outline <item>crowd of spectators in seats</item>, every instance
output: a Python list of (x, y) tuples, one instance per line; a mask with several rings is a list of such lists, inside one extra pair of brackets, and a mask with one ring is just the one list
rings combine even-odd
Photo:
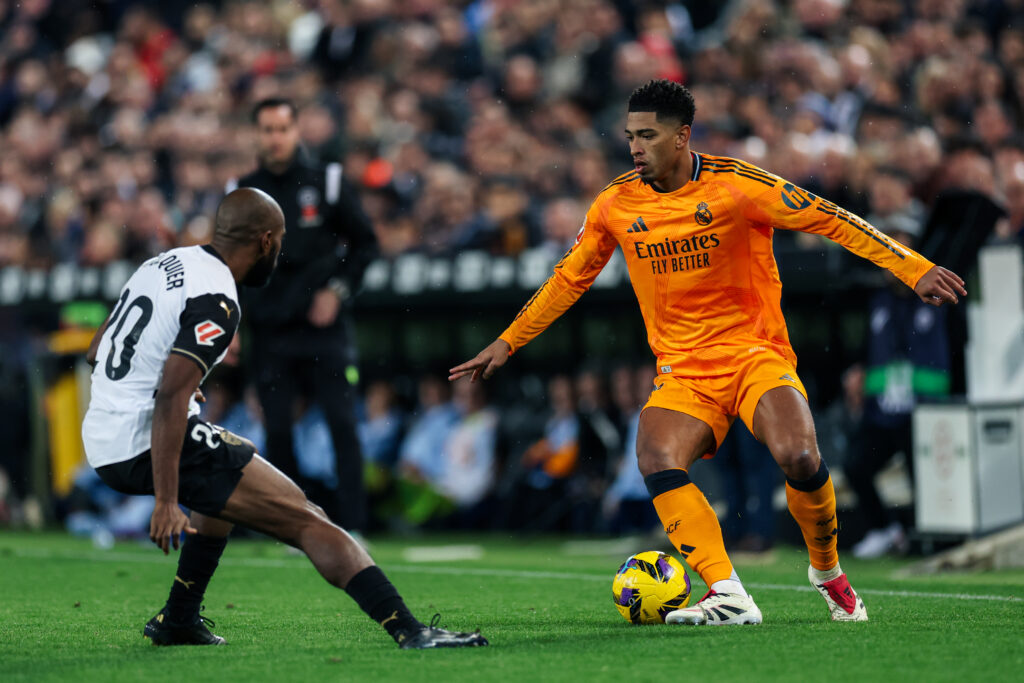
[(167, 247), (204, 241), (210, 234), (210, 216), (227, 182), (255, 165), (250, 109), (262, 96), (283, 95), (298, 101), (303, 141), (314, 157), (343, 161), (346, 176), (360, 187), (386, 257), (412, 251), (441, 255), (471, 248), (512, 255), (537, 245), (560, 251), (573, 239), (586, 206), (608, 181), (630, 167), (621, 130), (626, 95), (653, 76), (678, 79), (693, 89), (699, 109), (692, 142), (698, 151), (743, 157), (856, 212), (881, 221), (918, 219), (939, 191), (952, 186), (977, 189), (1006, 207), (999, 235), (1018, 239), (1024, 226), (1024, 148), (1020, 136), (1024, 103), (1024, 5), (1018, 0), (739, 0), (721, 3), (602, 0), (441, 1), (354, 0), (166, 2), (154, 3), (30, 0), (0, 3), (0, 235), (0, 266), (140, 260)]

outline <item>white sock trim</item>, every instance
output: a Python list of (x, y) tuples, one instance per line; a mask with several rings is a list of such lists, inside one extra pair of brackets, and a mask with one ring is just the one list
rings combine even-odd
[(815, 581), (824, 583), (837, 578), (843, 574), (843, 572), (838, 562), (837, 565), (831, 569), (827, 570), (819, 570), (812, 567), (810, 568), (811, 574)]
[(739, 578), (735, 568), (730, 575), (729, 579), (713, 582), (709, 588), (717, 593), (731, 594), (744, 596), (748, 595), (743, 586)]

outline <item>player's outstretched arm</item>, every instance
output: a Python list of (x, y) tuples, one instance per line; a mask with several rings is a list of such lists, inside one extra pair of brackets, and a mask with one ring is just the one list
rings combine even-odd
[(471, 375), (471, 381), (476, 382), (481, 376), (485, 379), (489, 379), (495, 371), (506, 363), (511, 351), (510, 344), (499, 338), (490, 344), (475, 357), (468, 361), (450, 369), (449, 381), (454, 381), (466, 375)]
[(197, 389), (203, 373), (198, 365), (187, 357), (172, 353), (165, 362), (161, 382), (155, 401), (152, 429), (151, 455), (153, 471), (155, 502), (150, 528), (150, 538), (167, 555), (171, 544), (177, 550), (179, 546), (179, 538), (182, 531), (192, 534), (196, 532), (178, 506), (179, 459), (187, 427), (189, 399)]
[(953, 272), (940, 266), (934, 266), (921, 277), (914, 288), (915, 293), (926, 303), (936, 306), (940, 306), (944, 303), (957, 304), (958, 300), (957, 292), (961, 296), (967, 295), (963, 280)]

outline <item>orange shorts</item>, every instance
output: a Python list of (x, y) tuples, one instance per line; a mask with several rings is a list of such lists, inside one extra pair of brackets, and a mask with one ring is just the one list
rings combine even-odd
[[(660, 374), (654, 380), (655, 387), (644, 407), (657, 407), (687, 414), (708, 424), (713, 431), (717, 449), (723, 441), (737, 415), (754, 434), (753, 419), (759, 400), (768, 391), (779, 386), (793, 386), (807, 399), (807, 392), (795, 371), (795, 364), (767, 346), (737, 359), (735, 371), (729, 374), (707, 377), (688, 377), (678, 373)], [(703, 457), (710, 458), (715, 453), (709, 452)]]

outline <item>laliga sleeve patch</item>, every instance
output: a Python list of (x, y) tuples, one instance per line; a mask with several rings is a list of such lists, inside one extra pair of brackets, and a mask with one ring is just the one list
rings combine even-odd
[(213, 346), (214, 340), (224, 335), (226, 330), (211, 320), (207, 320), (195, 325), (194, 331), (196, 343), (203, 346)]

